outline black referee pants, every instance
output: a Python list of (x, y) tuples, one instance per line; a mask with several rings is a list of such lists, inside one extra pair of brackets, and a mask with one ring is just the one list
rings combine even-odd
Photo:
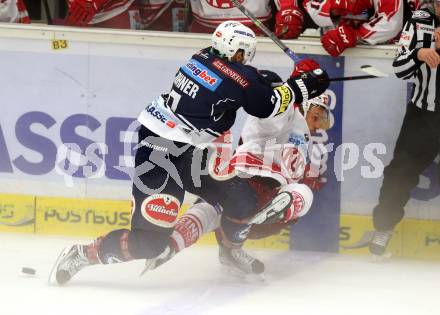
[[(419, 181), (419, 176), (433, 161), (440, 152), (440, 112), (432, 112), (421, 109), (409, 103), (407, 110), (396, 144), (392, 160), (388, 166), (384, 169), (384, 177), (379, 197), (379, 202), (373, 211), (373, 220), (374, 226), (377, 231), (381, 231), (392, 230), (402, 219), (404, 215), (404, 208), (410, 197), (411, 190), (416, 187)], [(440, 176), (440, 167), (438, 175)]]

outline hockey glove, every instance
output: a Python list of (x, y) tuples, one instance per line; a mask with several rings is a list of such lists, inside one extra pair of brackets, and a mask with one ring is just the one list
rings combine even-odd
[(279, 0), (279, 10), (275, 17), (275, 35), (280, 38), (285, 39), (294, 39), (298, 37), (302, 33), (304, 20), (303, 14), (294, 4), (294, 0)]
[(304, 59), (297, 63), (296, 63), (295, 67), (291, 75), (291, 77), (295, 77), (300, 75), (302, 73), (312, 71), (320, 68), (320, 66), (317, 62), (312, 59)]
[(335, 57), (340, 55), (346, 48), (355, 47), (357, 40), (357, 34), (356, 30), (351, 27), (347, 25), (339, 25), (336, 29), (327, 31), (321, 38), (321, 42), (324, 48), (331, 56)]
[(312, 191), (316, 191), (320, 190), (325, 182), (324, 181), (324, 180), (319, 173), (319, 171), (317, 175), (312, 173), (317, 173), (310, 170), (310, 164), (307, 164), (304, 171), (304, 175), (302, 179), (299, 182), (308, 186)]
[(69, 0), (68, 6), (69, 6), (67, 18), (66, 23), (67, 25), (76, 26), (86, 26), (93, 18), (96, 14), (108, 0)]
[(294, 102), (299, 104), (310, 99), (318, 96), (322, 94), (329, 86), (329, 79), (328, 75), (326, 71), (321, 69), (315, 69), (315, 70), (303, 73), (297, 76), (289, 78), (286, 82), (293, 91), (295, 95), (295, 99)]

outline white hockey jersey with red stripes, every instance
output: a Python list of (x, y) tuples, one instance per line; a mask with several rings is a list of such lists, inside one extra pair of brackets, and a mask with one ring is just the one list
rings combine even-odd
[(31, 23), (25, 6), (22, 0), (0, 0), (0, 22), (21, 23)]
[(217, 149), (217, 153), (211, 161), (210, 172), (213, 177), (219, 180), (225, 180), (237, 174), (243, 173), (251, 175), (274, 178), (282, 185), (298, 182), (303, 177), (308, 158), (310, 133), (305, 119), (297, 107), (291, 106), (284, 113), (270, 118), (260, 119), (249, 115), (241, 133), (242, 142), (231, 159), (232, 149), (230, 134), (225, 135), (222, 139), (218, 139), (215, 144)]
[[(388, 42), (394, 40), (401, 31), (403, 27), (403, 0), (370, 0), (368, 9), (372, 9), (375, 13), (367, 18), (357, 29), (360, 40), (372, 45)], [(305, 0), (303, 4), (304, 8), (316, 24), (321, 27), (335, 26), (330, 16), (332, 9), (331, 4), (333, 0)], [(361, 12), (353, 12), (354, 15), (358, 15)]]
[[(192, 18), (200, 24), (211, 28), (215, 28), (224, 21), (231, 20), (239, 21), (248, 26), (253, 23), (239, 10), (235, 8), (231, 0), (191, 0)], [(262, 22), (268, 21), (272, 17), (270, 2), (272, 0), (238, 0)]]
[(231, 162), (237, 172), (243, 172), (247, 174), (265, 177), (271, 177), (279, 181), (282, 185), (296, 182), (303, 178), (305, 168), (308, 158), (308, 150), (310, 134), (306, 121), (304, 117), (297, 106), (290, 106), (285, 113), (266, 119), (260, 119), (255, 117), (249, 116), (244, 126), (241, 136), (243, 144), (238, 147)]
[[(128, 9), (128, 7), (136, 0), (108, 0), (103, 6), (99, 12), (97, 12), (93, 18), (88, 24), (95, 24), (103, 22), (108, 20), (120, 14)], [(149, 2), (161, 1), (162, 2), (168, 2), (168, 0), (153, 0)], [(70, 0), (68, 1), (74, 1)]]

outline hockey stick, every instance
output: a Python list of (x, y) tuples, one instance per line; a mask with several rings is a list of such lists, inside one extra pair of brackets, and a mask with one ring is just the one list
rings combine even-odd
[(48, 25), (52, 25), (53, 23), (53, 22), (49, 6), (47, 0), (43, 0), (44, 9), (45, 11), (48, 23)]
[(231, 0), (232, 3), (245, 15), (262, 31), (279, 47), (296, 63), (300, 61), (301, 59), (289, 48), (272, 32), (260, 21), (256, 18), (254, 14), (247, 10), (247, 8), (242, 5), (238, 0)]
[[(249, 10), (236, 0), (232, 0), (230, 1), (262, 31), (279, 47), (296, 63), (302, 60), (289, 48), (272, 32), (260, 21), (256, 18), (254, 14), (249, 11)], [(354, 80), (376, 78), (383, 77), (387, 77), (388, 75), (379, 71), (375, 68), (369, 65), (361, 66), (361, 70), (369, 74), (364, 76), (358, 76), (335, 78), (329, 80), (331, 81), (337, 81)]]
[(379, 78), (383, 78), (388, 77), (388, 74), (382, 72), (376, 68), (370, 65), (363, 65), (362, 67), (361, 65), (361, 70), (369, 74), (368, 75), (352, 76), (333, 78), (328, 79), (331, 81), (340, 81), (357, 80), (366, 79)]
[(329, 81), (342, 81), (357, 80), (366, 79), (379, 78), (383, 78), (381, 77), (380, 77), (372, 75), (361, 75), (359, 76), (352, 76), (344, 77), (330, 78)]
[(149, 27), (155, 22), (156, 22), (158, 18), (162, 16), (165, 11), (175, 2), (175, 0), (171, 0), (166, 4), (153, 16), (148, 18), (145, 24), (142, 25), (142, 29), (145, 30)]
[(341, 245), (340, 247), (344, 249), (355, 249), (364, 248), (368, 246), (373, 237), (374, 231), (366, 231), (364, 233), (359, 241), (353, 244), (349, 245)]

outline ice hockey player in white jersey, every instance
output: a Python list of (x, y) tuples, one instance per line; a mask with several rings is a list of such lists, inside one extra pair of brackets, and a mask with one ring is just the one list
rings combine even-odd
[(68, 0), (68, 10), (65, 24), (72, 26), (82, 26), (108, 28), (131, 29), (143, 30), (144, 29), (166, 31), (170, 31), (175, 28), (174, 24), (179, 23), (183, 23), (182, 17), (176, 15), (182, 14), (185, 4), (184, 0), (107, 0)]
[(328, 53), (332, 56), (338, 56), (347, 48), (355, 47), (358, 42), (374, 45), (381, 43), (386, 43), (396, 40), (403, 26), (403, 0), (305, 0), (303, 4), (306, 11), (317, 25), (323, 29), (324, 33), (321, 37), (321, 42)]
[[(272, 1), (276, 7), (274, 31), (277, 37), (284, 39), (290, 39), (297, 38), (303, 30), (303, 14), (298, 5), (297, 0), (241, 0), (240, 2), (262, 22), (269, 27), (270, 21), (273, 17), (273, 10)], [(232, 20), (239, 21), (252, 29), (258, 35), (262, 35), (260, 30), (239, 10), (235, 7), (231, 0), (191, 0), (191, 14), (192, 20), (188, 31), (203, 33), (210, 33), (221, 23), (227, 20)]]
[(31, 22), (23, 0), (2, 0), (0, 3), (0, 22), (19, 23), (23, 23), (27, 24)]
[[(218, 25), (227, 20), (239, 21), (251, 28), (259, 35), (261, 31), (228, 0), (148, 0), (68, 0), (68, 12), (66, 20), (66, 25), (77, 26), (104, 27), (110, 28), (141, 29), (171, 31), (179, 31), (186, 30), (199, 33), (212, 33)], [(243, 4), (261, 21), (269, 26), (271, 20), (275, 14), (274, 32), (279, 38), (288, 39), (297, 38), (303, 29), (303, 12), (299, 9), (297, 0), (243, 0)]]

